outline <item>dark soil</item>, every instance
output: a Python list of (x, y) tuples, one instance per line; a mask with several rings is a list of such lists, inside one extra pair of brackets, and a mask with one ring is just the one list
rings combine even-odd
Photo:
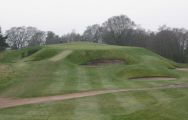
[(115, 64), (125, 64), (125, 61), (124, 60), (116, 59), (96, 59), (98, 60), (94, 60), (90, 61), (83, 65), (94, 66), (106, 65)]
[(146, 77), (142, 77), (130, 78), (132, 80), (175, 80), (176, 78), (169, 77), (165, 76), (153, 76), (149, 77), (147, 75)]

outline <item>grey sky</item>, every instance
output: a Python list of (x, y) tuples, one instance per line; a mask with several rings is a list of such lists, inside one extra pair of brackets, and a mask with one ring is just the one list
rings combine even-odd
[(161, 25), (165, 24), (172, 27), (183, 27), (188, 28), (188, 0), (0, 0), (0, 24), (4, 31), (9, 28), (15, 26), (34, 26), (42, 30), (50, 30), (55, 32), (61, 35), (72, 31), (73, 28), (78, 32), (82, 33), (86, 26), (91, 25), (96, 23), (100, 24), (106, 20), (110, 17), (116, 15), (124, 14), (130, 17), (134, 21), (138, 24), (147, 29), (156, 30)]

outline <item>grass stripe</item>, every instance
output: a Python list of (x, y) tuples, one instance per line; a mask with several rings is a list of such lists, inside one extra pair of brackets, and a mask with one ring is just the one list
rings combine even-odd
[(147, 92), (149, 91), (139, 91), (137, 92), (132, 92), (132, 95), (136, 97), (134, 98), (138, 99), (136, 100), (142, 103), (145, 107), (147, 107), (151, 105), (154, 105), (158, 103), (158, 100), (154, 97)]
[(103, 88), (103, 85), (101, 81), (102, 78), (100, 72), (96, 69), (91, 68), (87, 68), (86, 70), (86, 74), (88, 77), (89, 83), (93, 90), (95, 90)]
[(130, 114), (139, 110), (141, 110), (145, 108), (145, 104), (144, 106), (143, 103), (139, 101), (134, 97), (136, 96), (134, 96), (129, 92), (123, 93), (123, 92), (121, 93), (117, 93), (113, 94), (115, 95), (117, 100), (119, 103), (124, 109), (124, 114)]
[(119, 88), (119, 82), (120, 82), (122, 81), (118, 81), (116, 76), (113, 75), (115, 74), (111, 74), (107, 71), (105, 72), (102, 72), (105, 70), (101, 70), (100, 73), (103, 78), (104, 79), (101, 79), (103, 86), (105, 89), (114, 89)]
[(88, 75), (87, 74), (87, 70), (83, 68), (79, 67), (77, 70), (78, 74), (77, 72), (77, 79), (78, 77), (77, 82), (78, 82), (77, 86), (77, 90), (81, 91), (85, 91), (93, 89), (92, 88), (92, 86), (90, 84), (90, 80)]
[(105, 116), (100, 112), (99, 108), (100, 108), (97, 102), (97, 99), (94, 97), (90, 97), (86, 98), (82, 98), (77, 100), (76, 102), (76, 106), (74, 110), (73, 118), (70, 120), (104, 120)]
[[(57, 64), (55, 63), (48, 63), (48, 64), (45, 62), (36, 62), (34, 63), (28, 63), (31, 67), (26, 66), (25, 71), (21, 71), (24, 72), (16, 79), (20, 79), (20, 81), (11, 86), (10, 87), (10, 88), (6, 90), (7, 91), (2, 94), (8, 96), (14, 95), (13, 96), (15, 97), (16, 94), (16, 97), (29, 97), (42, 96), (45, 94), (41, 94), (42, 90), (46, 88), (49, 84), (53, 82), (52, 80), (53, 74), (57, 66)], [(27, 74), (23, 73), (25, 72), (29, 72)], [(36, 67), (39, 66), (41, 67)], [(39, 72), (36, 72), (37, 71)], [(28, 79), (25, 79), (26, 78)]]
[(182, 98), (187, 94), (181, 91), (183, 90), (177, 89), (171, 89), (169, 90), (160, 90), (162, 91), (170, 97), (168, 98), (175, 99), (173, 98), (178, 98), (178, 99)]
[(65, 85), (65, 81), (66, 81), (69, 69), (70, 68), (66, 65), (61, 65), (60, 67), (54, 74), (53, 82), (44, 90), (43, 91), (44, 93), (48, 93), (57, 94), (62, 92)]
[(65, 77), (65, 83), (64, 81), (63, 91), (64, 93), (71, 92), (76, 92), (77, 90), (78, 80), (77, 82), (78, 76), (78, 72), (77, 74), (78, 70), (77, 67), (73, 65), (68, 69), (67, 68), (67, 73)]
[(147, 93), (152, 96), (157, 100), (158, 104), (170, 101), (171, 100), (169, 96), (169, 95), (164, 92), (160, 90), (155, 90), (157, 91), (148, 91)]
[(100, 107), (100, 112), (106, 116), (105, 119), (106, 120), (111, 120), (124, 113), (125, 111), (123, 107), (121, 106), (120, 102), (116, 99), (116, 95), (112, 94), (104, 94), (106, 95), (97, 96), (97, 101)]

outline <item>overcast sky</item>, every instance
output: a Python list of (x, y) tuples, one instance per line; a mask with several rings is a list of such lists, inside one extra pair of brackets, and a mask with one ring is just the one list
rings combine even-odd
[(45, 31), (50, 30), (55, 32), (61, 35), (70, 32), (75, 28), (76, 32), (82, 33), (88, 25), (96, 24), (100, 24), (107, 20), (108, 18), (112, 16), (124, 14), (130, 17), (134, 21), (138, 24), (147, 29), (156, 30), (161, 25), (165, 24), (172, 27), (181, 27), (188, 28), (188, 0), (0, 0), (0, 25), (4, 31), (14, 26), (34, 26), (40, 29)]

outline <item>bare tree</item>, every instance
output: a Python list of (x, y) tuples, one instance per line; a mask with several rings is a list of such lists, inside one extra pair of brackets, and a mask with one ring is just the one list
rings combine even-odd
[(186, 30), (182, 29), (172, 28), (165, 26), (163, 26), (159, 28), (159, 32), (155, 35), (155, 40), (153, 42), (154, 46), (155, 44), (154, 51), (163, 56), (170, 59), (174, 60), (178, 62), (185, 62), (185, 55), (186, 41)]
[(28, 46), (37, 46), (44, 45), (45, 44), (46, 36), (45, 32), (41, 31), (37, 31), (32, 37), (28, 43)]
[(115, 16), (110, 18), (105, 22), (102, 24), (103, 34), (103, 39), (106, 43), (113, 44), (118, 44), (120, 40), (121, 37), (122, 39), (122, 36), (125, 36), (126, 32), (130, 32), (130, 30), (135, 29), (137, 26), (136, 25), (131, 19), (124, 15), (120, 15), (122, 16)]
[(91, 26), (88, 26), (86, 30), (84, 31), (83, 38), (84, 40), (100, 43), (102, 43), (102, 27), (100, 25), (96, 24), (95, 24)]
[(62, 42), (66, 42), (64, 43), (77, 41), (82, 41), (82, 37), (78, 32), (77, 34), (75, 30), (74, 30), (70, 33), (66, 34), (61, 37)]
[(61, 41), (60, 37), (53, 32), (52, 31), (48, 31), (47, 34), (46, 40), (45, 44), (57, 44), (61, 42)]
[(6, 31), (7, 36), (7, 38), (8, 36), (7, 41), (11, 48), (15, 49), (19, 49), (25, 47), (26, 47), (30, 44), (28, 43), (32, 43), (29, 41), (33, 39), (32, 38), (39, 30), (37, 28), (33, 27), (26, 27), (22, 26), (24, 27), (14, 27)]
[(124, 15), (119, 15), (121, 16), (115, 16), (110, 18), (105, 22), (104, 22), (102, 26), (106, 31), (111, 32), (118, 34), (120, 34), (126, 30), (129, 29), (133, 29), (137, 26), (136, 25), (131, 19)]
[(1, 26), (0, 28), (0, 51), (5, 50), (8, 46), (8, 44), (6, 42), (7, 37), (3, 35), (1, 31)]

